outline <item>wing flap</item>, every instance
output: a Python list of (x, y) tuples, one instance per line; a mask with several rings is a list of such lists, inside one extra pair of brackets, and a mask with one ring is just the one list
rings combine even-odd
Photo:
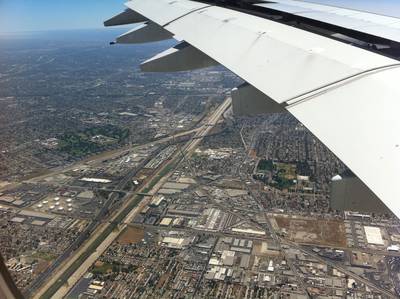
[(194, 47), (185, 42), (179, 44), (161, 53), (160, 53), (144, 62), (140, 66), (141, 70), (145, 72), (172, 72), (185, 71), (203, 68), (218, 65), (218, 63)]
[(148, 22), (142, 24), (127, 32), (121, 35), (116, 39), (116, 43), (127, 44), (145, 43), (150, 42), (160, 41), (168, 39), (172, 39), (173, 35), (162, 27), (158, 25), (153, 22)]
[(261, 3), (255, 4), (256, 6), (268, 8), (296, 15), (345, 28), (388, 39), (393, 41), (400, 42), (400, 19), (398, 18), (359, 11), (338, 7), (306, 2), (290, 0), (276, 0), (272, 3)]

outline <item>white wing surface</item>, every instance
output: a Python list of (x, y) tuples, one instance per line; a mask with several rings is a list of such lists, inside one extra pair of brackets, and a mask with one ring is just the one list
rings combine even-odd
[[(127, 7), (155, 24), (178, 40), (183, 41), (196, 48), (207, 57), (223, 65), (290, 112), (297, 118), (353, 171), (396, 215), (400, 217), (400, 190), (397, 186), (400, 170), (400, 64), (398, 60), (283, 23), (236, 10), (189, 0), (134, 0), (126, 3)], [(278, 0), (273, 3), (259, 4), (295, 14), (317, 14), (333, 23), (345, 22), (346, 18), (352, 14), (352, 25), (356, 30), (373, 29), (373, 34), (396, 41), (398, 35), (389, 36), (377, 27), (382, 26), (392, 26), (395, 31), (400, 24), (398, 19), (302, 2), (286, 0)]]

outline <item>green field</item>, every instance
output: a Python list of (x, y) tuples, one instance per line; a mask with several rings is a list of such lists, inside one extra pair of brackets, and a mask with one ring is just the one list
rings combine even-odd
[(49, 253), (41, 252), (36, 252), (32, 254), (32, 258), (43, 259), (41, 260), (51, 261), (55, 259), (57, 257), (54, 255)]
[(274, 167), (273, 162), (272, 160), (267, 160), (263, 159), (259, 161), (257, 167), (257, 172), (260, 172), (273, 171)]
[[(122, 128), (117, 127), (112, 125), (106, 125), (97, 127), (89, 128), (80, 132), (66, 133), (59, 138), (58, 149), (71, 155), (75, 157), (81, 157), (85, 156), (105, 150), (109, 146), (113, 144), (118, 144), (123, 142), (129, 137), (130, 133), (128, 129)], [(93, 136), (103, 136), (103, 139), (107, 139), (107, 142), (101, 143), (93, 141)]]
[(275, 172), (273, 177), (276, 182), (275, 187), (282, 190), (287, 189), (295, 185), (294, 181), (296, 177), (296, 165), (291, 164), (287, 163), (274, 163)]

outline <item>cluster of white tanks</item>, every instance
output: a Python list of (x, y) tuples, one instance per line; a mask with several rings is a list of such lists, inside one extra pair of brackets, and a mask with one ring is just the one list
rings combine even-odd
[[(54, 197), (52, 201), (51, 199), (50, 203), (49, 200), (44, 200), (36, 206), (41, 209), (47, 205), (48, 206), (48, 210), (52, 211), (56, 210), (58, 211), (62, 211), (64, 210), (64, 206), (62, 204), (61, 205), (62, 201), (60, 202), (60, 197)], [(64, 201), (67, 203), (67, 211), (70, 212), (73, 210), (72, 206), (72, 200), (73, 199), (69, 198)]]

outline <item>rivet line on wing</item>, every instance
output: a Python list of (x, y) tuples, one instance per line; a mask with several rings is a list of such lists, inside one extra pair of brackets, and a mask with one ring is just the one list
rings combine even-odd
[(300, 104), (304, 102), (312, 99), (319, 95), (323, 94), (332, 90), (348, 84), (354, 81), (367, 76), (380, 72), (390, 69), (396, 68), (400, 67), (400, 63), (395, 63), (397, 64), (393, 64), (377, 67), (357, 73), (343, 78), (322, 86), (296, 96), (284, 101), (285, 108), (293, 107), (294, 106)]

